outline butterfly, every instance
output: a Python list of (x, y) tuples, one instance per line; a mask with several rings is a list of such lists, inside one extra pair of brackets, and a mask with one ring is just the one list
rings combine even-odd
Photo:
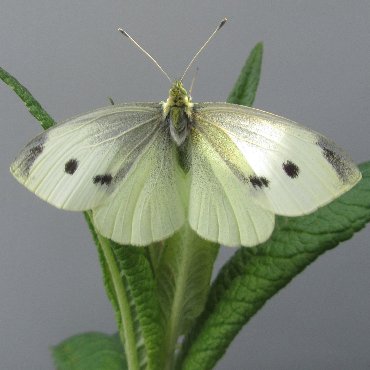
[(268, 240), (274, 228), (275, 215), (299, 216), (311, 213), (352, 188), (361, 178), (361, 173), (346, 153), (333, 142), (322, 135), (285, 118), (253, 108), (226, 103), (194, 103), (179, 79), (171, 85), (168, 100), (158, 103), (127, 103), (110, 106), (77, 116), (60, 123), (40, 134), (27, 144), (11, 166), (11, 172), (21, 184), (47, 202), (59, 208), (74, 211), (92, 210), (93, 223), (100, 234), (119, 243), (142, 246), (170, 237), (186, 223), (202, 238), (228, 246), (254, 246)]

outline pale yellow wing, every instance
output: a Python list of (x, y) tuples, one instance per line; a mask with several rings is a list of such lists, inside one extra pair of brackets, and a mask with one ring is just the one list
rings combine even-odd
[(350, 189), (361, 179), (361, 173), (345, 152), (334, 143), (322, 135), (285, 118), (255, 109), (238, 105), (223, 103), (206, 103), (194, 105), (194, 121), (200, 126), (205, 124), (216, 127), (225, 133), (239, 150), (244, 159), (257, 178), (251, 178), (249, 184), (264, 193), (268, 200), (259, 204), (277, 214), (289, 216), (296, 216), (309, 213), (326, 204)]
[(143, 152), (139, 154), (138, 159), (127, 174), (119, 182), (114, 192), (110, 195), (109, 200), (93, 210), (94, 223), (101, 234), (122, 244), (147, 245), (153, 242), (162, 240), (170, 236), (182, 226), (185, 220), (183, 192), (184, 184), (184, 176), (177, 163), (175, 146), (168, 134), (166, 127), (162, 127), (154, 136)]
[(190, 178), (189, 213), (188, 217), (191, 228), (204, 238), (228, 246), (251, 246), (259, 244), (268, 239), (274, 229), (274, 213), (262, 207), (268, 201), (263, 192), (257, 191), (253, 186), (249, 186), (249, 179), (255, 174), (231, 140), (219, 129), (207, 124), (207, 122), (198, 119), (191, 133), (191, 168), (189, 174)]
[(183, 184), (183, 179), (176, 161), (175, 147), (170, 138), (167, 126), (162, 117), (162, 106), (158, 103), (135, 103), (111, 106), (78, 116), (61, 123), (39, 135), (24, 148), (11, 166), (11, 171), (18, 181), (44, 200), (59, 208), (78, 211), (93, 210), (94, 223), (101, 234), (123, 244), (145, 245), (166, 238), (180, 228), (185, 221), (183, 201), (180, 196), (180, 188)]

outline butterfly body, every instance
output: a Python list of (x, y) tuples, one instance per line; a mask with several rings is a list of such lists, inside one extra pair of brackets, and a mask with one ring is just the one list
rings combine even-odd
[(181, 146), (189, 135), (190, 125), (191, 125), (192, 113), (193, 104), (190, 97), (187, 92), (183, 87), (181, 81), (176, 81), (173, 85), (169, 92), (169, 97), (166, 102), (162, 103), (163, 113), (166, 122), (169, 124), (171, 136), (175, 143), (179, 146)]
[(188, 222), (193, 230), (206, 239), (218, 242), (227, 246), (251, 246), (266, 241), (273, 231), (275, 215), (297, 216), (307, 214), (328, 203), (355, 185), (362, 175), (345, 152), (330, 140), (319, 134), (284, 118), (252, 108), (225, 103), (193, 103), (179, 80), (172, 84), (167, 102), (121, 104), (99, 109), (67, 120), (37, 136), (20, 153), (10, 169), (18, 181), (41, 198), (59, 208), (78, 211), (92, 210), (95, 227), (101, 234), (122, 244), (145, 245), (167, 238)]

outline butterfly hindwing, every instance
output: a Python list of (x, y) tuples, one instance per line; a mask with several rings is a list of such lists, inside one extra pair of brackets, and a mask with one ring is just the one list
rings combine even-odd
[(361, 174), (355, 165), (338, 146), (321, 135), (284, 118), (252, 108), (224, 103), (206, 103), (195, 105), (194, 116), (197, 123), (205, 122), (222, 130), (238, 148), (245, 160), (252, 169), (256, 177), (251, 184), (262, 189), (269, 200), (260, 205), (279, 215), (294, 216), (307, 214), (328, 203), (354, 186), (361, 179)]
[(227, 246), (250, 246), (258, 244), (268, 239), (274, 227), (274, 213), (265, 209), (261, 205), (268, 201), (263, 192), (259, 192), (250, 185), (250, 178), (254, 178), (254, 173), (231, 140), (224, 135), (217, 127), (211, 127), (206, 122), (196, 121), (191, 134), (192, 142), (192, 162), (190, 174), (189, 223), (193, 230), (206, 239), (218, 242)]
[(154, 241), (160, 241), (171, 235), (183, 225), (185, 218), (183, 193), (184, 176), (177, 163), (176, 148), (168, 134), (168, 127), (163, 127), (154, 135), (128, 176), (120, 181), (114, 192), (110, 197), (109, 201), (93, 210), (94, 223), (99, 231), (104, 235), (123, 244), (146, 245)]

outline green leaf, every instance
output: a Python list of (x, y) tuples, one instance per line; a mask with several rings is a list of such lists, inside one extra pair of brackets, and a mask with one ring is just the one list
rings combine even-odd
[(2, 68), (0, 66), (0, 79), (4, 81), (7, 85), (13, 89), (15, 93), (19, 96), (30, 112), (41, 124), (44, 129), (48, 129), (56, 123), (51, 117), (41, 106), (38, 102), (25, 87), (21, 84), (11, 75)]
[(252, 50), (242, 69), (238, 79), (235, 84), (231, 92), (228, 97), (227, 102), (241, 105), (252, 106), (255, 98), (260, 78), (261, 68), (263, 53), (263, 44), (258, 42)]
[(201, 238), (191, 229), (189, 225), (186, 225), (172, 237), (164, 242), (164, 248), (159, 266), (157, 272), (158, 295), (162, 312), (162, 321), (166, 329), (162, 350), (166, 363), (165, 369), (173, 369), (173, 365), (175, 350), (178, 345), (178, 340), (181, 335), (186, 334), (190, 326), (201, 313), (204, 308), (205, 303), (209, 290), (213, 266), (219, 247), (217, 244), (205, 240)]
[[(160, 349), (163, 339), (163, 330), (160, 319), (160, 308), (156, 291), (156, 286), (150, 264), (146, 256), (146, 249), (125, 245), (125, 246), (110, 242), (121, 276), (126, 291), (130, 312), (130, 316), (129, 320), (134, 324), (134, 334), (140, 369), (155, 369), (162, 370), (162, 362), (163, 358)], [(123, 325), (127, 325), (127, 320), (124, 320)]]
[(186, 370), (202, 370), (211, 369), (217, 361), (223, 354), (232, 340), (245, 323), (263, 306), (265, 302), (275, 294), (300, 272), (324, 252), (333, 248), (339, 243), (352, 237), (354, 233), (364, 227), (366, 223), (370, 221), (370, 161), (360, 166), (363, 178), (357, 186), (330, 204), (307, 216), (292, 218), (278, 217), (277, 225), (271, 239), (258, 247), (250, 248), (241, 248), (222, 269), (212, 287), (205, 309), (184, 345), (184, 359), (181, 369)]
[(127, 370), (126, 361), (118, 335), (111, 335), (95, 332), (89, 332), (71, 337), (65, 340), (58, 345), (52, 348), (52, 353), (55, 365), (57, 370)]

